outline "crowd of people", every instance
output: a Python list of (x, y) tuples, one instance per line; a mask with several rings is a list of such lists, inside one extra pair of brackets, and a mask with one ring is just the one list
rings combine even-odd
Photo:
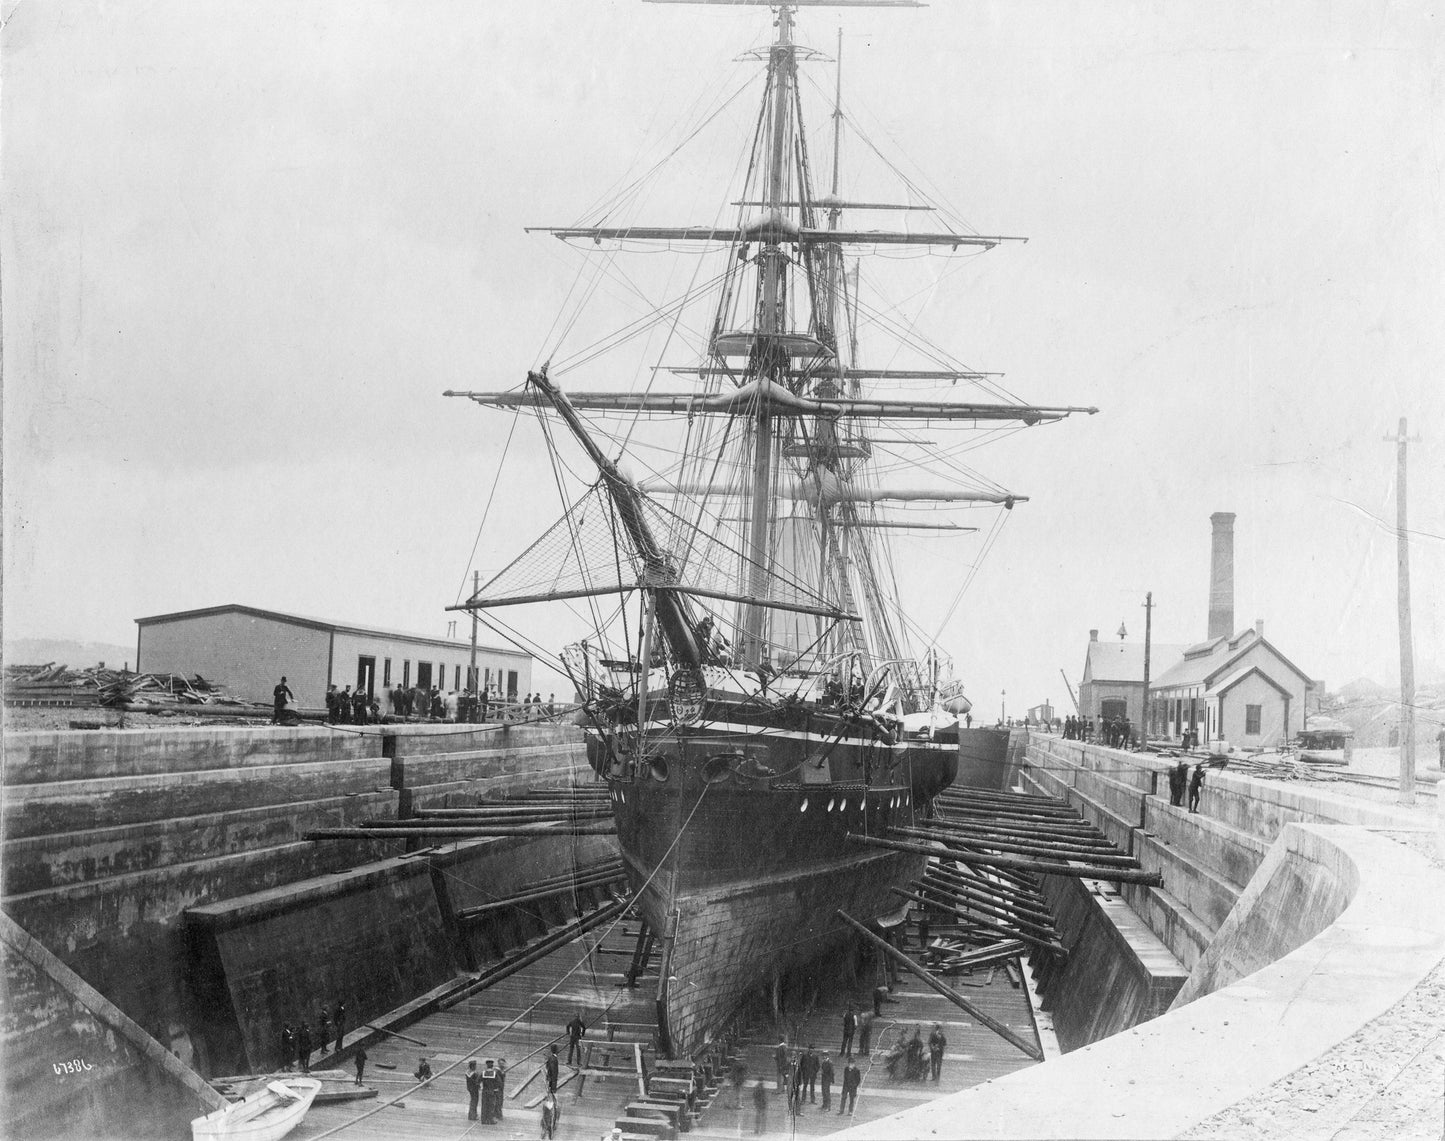
[[(324, 1004), (319, 1004), (315, 1016), (298, 1018), (294, 1029), (291, 1020), (284, 1021), (280, 1036), (280, 1065), (284, 1070), (298, 1069), (302, 1072), (309, 1072), (311, 1055), (316, 1052), (322, 1055), (341, 1051), (346, 1025), (346, 1007), (344, 1001), (337, 1001), (329, 1013)], [(357, 1084), (360, 1084), (365, 1061), (364, 1051), (357, 1051)]]
[[(382, 692), (390, 709), (384, 711), (381, 696), (370, 693), (363, 686), (339, 688), (332, 683), (325, 694), (327, 722), (333, 724), (373, 724), (385, 721), (439, 721), (459, 723), (480, 723), (492, 721), (533, 721), (555, 716), (559, 708), (554, 694), (529, 693), (519, 702), (515, 691), (505, 697), (486, 688), (475, 694), (465, 691), (443, 691), (438, 687), (406, 686), (398, 685)], [(283, 710), (295, 702), (283, 678), (277, 689), (275, 721), (281, 719)]]
[(1114, 748), (1132, 748), (1137, 744), (1134, 727), (1128, 717), (1096, 717), (1092, 718), (1070, 716), (1065, 719), (1063, 725), (1063, 737), (1067, 739), (1092, 742)]

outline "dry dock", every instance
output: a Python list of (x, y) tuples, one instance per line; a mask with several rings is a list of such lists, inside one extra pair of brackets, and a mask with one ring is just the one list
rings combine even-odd
[[(624, 986), (624, 974), (635, 944), (635, 922), (625, 920), (544, 959), (479, 995), (406, 1027), (404, 1034), (426, 1044), (425, 1048), (394, 1038), (369, 1049), (367, 1084), (379, 1090), (376, 1100), (315, 1107), (292, 1137), (304, 1141), (335, 1137), (359, 1141), (439, 1141), (443, 1139), (538, 1136), (542, 1077), (534, 1077), (552, 1043), (567, 1055), (565, 1025), (581, 1009), (594, 1067), (610, 1049), (610, 1065), (630, 1069), (636, 1045), (649, 1067), (653, 1057), (655, 958), (634, 989)], [(853, 1116), (838, 1115), (839, 1085), (833, 1085), (831, 1110), (824, 1113), (816, 1101), (791, 1120), (775, 1080), (776, 1023), (751, 1026), (741, 1050), (748, 1070), (739, 1108), (731, 1085), (723, 1085), (687, 1136), (702, 1139), (756, 1135), (755, 1087), (761, 1083), (767, 1092), (766, 1135), (822, 1135), (878, 1119), (1034, 1064), (1015, 1048), (906, 974), (882, 1007)], [(639, 1093), (637, 1078), (627, 1073), (582, 1081), (564, 1064), (561, 1071), (559, 1139), (604, 1137)], [(920, 1026), (925, 1040), (934, 1023), (941, 1023), (949, 1042), (939, 1083), (890, 1080), (883, 1060), (892, 1044)], [(1026, 992), (1001, 970), (953, 980), (971, 1001), (1024, 1037), (1035, 1035)], [(837, 1051), (843, 1013), (850, 1000), (862, 1010), (872, 989), (860, 981), (857, 991), (825, 995), (810, 1011), (782, 1019), (791, 1043)], [(509, 1073), (502, 1123), (475, 1124), (467, 1119), (466, 1062), (505, 1058)], [(424, 1055), (436, 1076), (424, 1087), (410, 1077)], [(833, 1054), (841, 1083), (842, 1061)]]

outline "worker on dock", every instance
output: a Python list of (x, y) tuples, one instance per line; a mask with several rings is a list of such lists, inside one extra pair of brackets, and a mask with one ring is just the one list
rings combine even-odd
[(486, 1059), (484, 1063), (481, 1079), (482, 1098), (481, 1103), (481, 1123), (486, 1124), (493, 1124), (496, 1119), (493, 1109), (498, 1076), (494, 1059)]
[(282, 1066), (283, 1070), (290, 1071), (295, 1063), (297, 1058), (295, 1036), (289, 1022), (284, 1022), (280, 1037)]
[(1171, 806), (1183, 807), (1188, 773), (1188, 764), (1186, 760), (1180, 759), (1174, 769), (1170, 770), (1169, 775), (1170, 802)]
[(548, 1091), (543, 1100), (540, 1113), (540, 1137), (545, 1141), (551, 1141), (555, 1136), (555, 1131), (560, 1118), (560, 1107), (554, 1094)]
[(821, 1104), (820, 1109), (825, 1112), (830, 1109), (831, 1101), (831, 1087), (834, 1080), (834, 1067), (831, 1055), (824, 1054), (821, 1059), (819, 1067), (819, 1080), (821, 1088)]
[(937, 1082), (940, 1078), (942, 1062), (946, 1047), (946, 1038), (942, 1031), (940, 1023), (935, 1025), (928, 1041), (928, 1049), (930, 1064), (931, 1080)]
[(845, 1067), (842, 1082), (839, 1115), (846, 1113), (851, 1114), (856, 1107), (856, 1100), (857, 1092), (861, 1084), (861, 1074), (854, 1060), (849, 1058)]
[(312, 1051), (312, 1046), (310, 1030), (306, 1021), (302, 1019), (299, 1024), (296, 1037), (297, 1043), (297, 1058), (302, 1072), (309, 1072), (309, 1058)]
[(1202, 763), (1195, 766), (1189, 782), (1188, 797), (1188, 812), (1197, 813), (1204, 779), (1204, 773), (1205, 765)]
[(568, 1034), (569, 1050), (567, 1061), (569, 1065), (574, 1065), (574, 1053), (578, 1063), (582, 1059), (581, 1040), (587, 1029), (581, 1018), (581, 1014), (579, 1010), (572, 1021), (568, 1023), (566, 1029)]
[(811, 1043), (799, 1063), (799, 1071), (800, 1083), (809, 1103), (816, 1103), (816, 1082), (820, 1063), (815, 1046)]
[(273, 724), (281, 724), (282, 716), (286, 706), (295, 702), (295, 698), (287, 683), (287, 678), (283, 675), (273, 690)]
[(839, 1053), (846, 1057), (851, 1056), (853, 1040), (858, 1021), (854, 1007), (851, 1003), (842, 1018), (842, 1043)]
[(413, 1076), (417, 1082), (425, 1084), (432, 1079), (433, 1073), (427, 1060), (424, 1056), (420, 1058), (419, 1064)]
[(368, 1056), (364, 1048), (359, 1046), (354, 1056), (354, 1061), (356, 1072), (356, 1077), (355, 1084), (360, 1087), (363, 1083), (363, 1075)]
[(559, 1075), (560, 1063), (558, 1052), (558, 1048), (555, 1044), (550, 1047), (550, 1051), (545, 1060), (545, 1072), (548, 1092), (556, 1092)]
[(481, 1092), (481, 1077), (476, 1068), (476, 1060), (469, 1060), (465, 1080), (469, 1101), (468, 1119), (472, 1121), (479, 1120), (478, 1108)]
[(859, 1027), (858, 1040), (858, 1056), (868, 1058), (871, 1054), (871, 1039), (875, 1016), (872, 1012), (864, 1011), (859, 1015), (858, 1022)]

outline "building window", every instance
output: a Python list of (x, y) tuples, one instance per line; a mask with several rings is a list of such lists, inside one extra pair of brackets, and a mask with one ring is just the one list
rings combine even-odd
[(1246, 735), (1257, 735), (1261, 734), (1262, 705), (1246, 704), (1246, 722), (1245, 731)]
[(383, 666), (383, 688), (389, 689), (391, 687), (392, 675), (392, 662), (390, 658), (385, 658)]
[(411, 662), (408, 660), (404, 660), (403, 665), (402, 684), (403, 688), (411, 689), (411, 670), (410, 672)]
[(461, 665), (455, 666), (454, 679), (454, 684), (453, 689), (460, 691), (462, 687), (461, 684)]
[(518, 694), (518, 675), (517, 671), (507, 671), (507, 690), (508, 700), (515, 701)]

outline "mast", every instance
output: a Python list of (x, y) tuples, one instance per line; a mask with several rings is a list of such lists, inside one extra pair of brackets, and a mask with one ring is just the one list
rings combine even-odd
[[(755, 416), (750, 522), (744, 555), (748, 561), (749, 593), (755, 598), (765, 593), (771, 518), (771, 486), (773, 417), (770, 400), (758, 400)], [(783, 5), (778, 12), (776, 40), (770, 52), (769, 90), (772, 100), (772, 133), (766, 202), (770, 222), (779, 218), (785, 200), (784, 177), (789, 151), (787, 144), (793, 57), (791, 8)], [(769, 226), (760, 258), (761, 280), (756, 353), (757, 375), (772, 380), (777, 370), (778, 347), (774, 340), (782, 330), (782, 309), (785, 298), (787, 258), (778, 240), (778, 226)], [(744, 609), (742, 647), (744, 668), (757, 669), (764, 656), (763, 635), (765, 610), (754, 603)]]

